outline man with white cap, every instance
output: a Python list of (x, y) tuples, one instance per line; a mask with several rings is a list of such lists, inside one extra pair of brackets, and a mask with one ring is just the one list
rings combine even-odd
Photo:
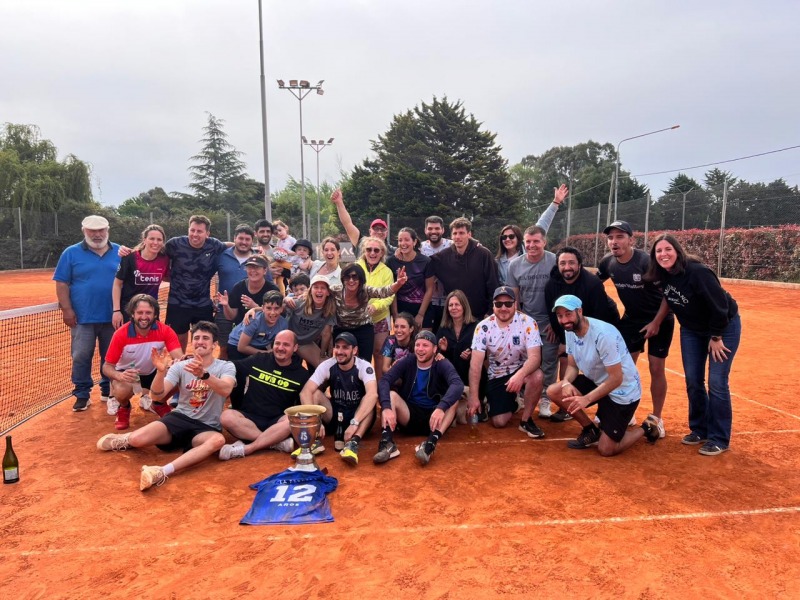
[[(553, 311), (565, 331), (568, 365), (563, 379), (548, 388), (548, 397), (562, 408), (567, 410), (583, 428), (577, 439), (568, 442), (568, 448), (585, 449), (596, 445), (601, 456), (612, 456), (622, 452), (644, 437), (653, 444), (659, 439), (658, 420), (651, 414), (639, 427), (628, 431), (628, 425), (638, 406), (641, 396), (641, 381), (635, 365), (618, 330), (612, 325), (600, 320), (583, 316), (582, 301), (575, 295), (564, 295), (555, 300)], [(587, 415), (585, 408), (596, 404), (600, 423), (598, 428)]]
[[(71, 345), (73, 393), (76, 399), (72, 410), (76, 412), (84, 411), (90, 406), (90, 393), (93, 386), (92, 366), (95, 347), (99, 344), (101, 365), (105, 360), (105, 356), (115, 330), (112, 323), (112, 288), (120, 260), (118, 253), (119, 246), (109, 242), (109, 221), (100, 215), (89, 215), (81, 222), (84, 240), (65, 249), (59, 259), (53, 278), (56, 283), (56, 293), (63, 321), (70, 329)], [(100, 376), (101, 400), (108, 402), (110, 393), (110, 380), (104, 375)]]
[(473, 339), (470, 363), (468, 408), (470, 416), (480, 411), (479, 393), (481, 373), (485, 357), (489, 362), (486, 394), (489, 404), (489, 415), (492, 425), (499, 428), (507, 425), (517, 408), (517, 396), (524, 385), (524, 402), (519, 429), (533, 439), (542, 439), (545, 434), (532, 420), (534, 402), (538, 402), (541, 396), (544, 378), (541, 368), (541, 350), (542, 344), (537, 321), (517, 309), (515, 290), (509, 286), (500, 286), (493, 293), (493, 315), (478, 323)]
[(646, 282), (644, 278), (650, 263), (649, 254), (635, 247), (632, 227), (626, 221), (614, 221), (604, 229), (610, 253), (603, 257), (598, 266), (597, 275), (602, 282), (610, 278), (616, 287), (618, 295), (625, 308), (624, 314), (618, 326), (635, 364), (647, 340), (647, 356), (650, 375), (650, 389), (653, 406), (653, 415), (658, 418), (660, 438), (665, 436), (662, 413), (666, 398), (667, 384), (665, 365), (674, 333), (674, 318), (659, 289), (651, 282)]

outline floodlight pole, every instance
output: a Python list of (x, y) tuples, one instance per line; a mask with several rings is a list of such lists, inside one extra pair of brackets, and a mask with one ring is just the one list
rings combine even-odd
[(619, 183), (619, 177), (620, 155), (619, 150), (620, 146), (623, 142), (655, 134), (662, 132), (676, 129), (680, 127), (680, 125), (675, 125), (670, 127), (665, 128), (634, 136), (623, 139), (617, 144), (616, 149), (615, 177), (614, 182), (614, 203), (613, 220), (617, 220), (618, 191)]
[(304, 155), (302, 105), (302, 101), (312, 90), (316, 90), (318, 95), (323, 95), (325, 91), (321, 88), (324, 80), (320, 80), (315, 86), (311, 86), (307, 80), (290, 80), (289, 85), (285, 85), (284, 80), (277, 80), (279, 89), (285, 89), (291, 92), (299, 101), (300, 144), (301, 168), (301, 192), (302, 214), (303, 226), (302, 228), (303, 238), (308, 239), (306, 215), (305, 181), (304, 172)]
[(272, 217), (269, 175), (268, 154), (267, 119), (265, 81), (265, 72), (263, 42), (262, 7), (262, 1), (258, 0), (259, 29), (259, 46), (260, 68), (260, 84), (261, 100), (262, 122), (262, 135), (265, 187), (264, 196), (264, 209), (265, 219), (271, 222)]
[(331, 138), (326, 142), (321, 139), (308, 141), (304, 138), (302, 138), (304, 145), (310, 146), (316, 153), (317, 189), (317, 244), (321, 243), (321, 213), (320, 190), (319, 157), (320, 152), (327, 146), (332, 145), (334, 138)]

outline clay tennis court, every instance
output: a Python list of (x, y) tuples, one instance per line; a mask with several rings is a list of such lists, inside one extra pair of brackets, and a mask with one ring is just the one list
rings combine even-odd
[[(372, 598), (513, 598), (528, 597), (591, 598), (800, 598), (800, 409), (798, 405), (800, 358), (793, 334), (800, 329), (800, 291), (725, 283), (743, 312), (743, 340), (732, 371), (734, 430), (730, 453), (707, 458), (679, 442), (687, 430), (687, 404), (677, 338), (667, 363), (670, 388), (664, 415), (668, 436), (653, 447), (642, 443), (619, 457), (604, 460), (596, 452), (567, 450), (565, 442), (577, 434), (579, 426), (538, 421), (548, 437), (529, 441), (516, 428), (498, 431), (481, 424), (479, 441), (468, 440), (466, 426), (447, 432), (430, 464), (424, 469), (415, 462), (412, 449), (419, 439), (398, 436), (401, 457), (377, 467), (370, 461), (377, 444), (374, 436), (364, 442), (361, 465), (351, 470), (330, 449), (318, 459), (340, 483), (330, 498), (335, 523), (314, 525), (245, 527), (238, 524), (255, 497), (248, 485), (291, 465), (289, 456), (272, 452), (226, 463), (214, 460), (171, 478), (165, 485), (141, 494), (137, 486), (141, 464), (164, 464), (175, 456), (153, 449), (115, 453), (97, 452), (94, 442), (114, 427), (96, 392), (86, 413), (72, 413), (70, 398), (12, 430), (21, 466), (21, 482), (2, 487), (0, 577), (7, 598)], [(47, 292), (50, 273), (41, 273), (44, 289), (25, 273), (24, 283), (0, 273), (0, 293), (22, 298)], [(133, 410), (133, 428), (156, 417)], [(636, 416), (643, 419), (650, 407), (647, 391)], [(645, 389), (649, 385), (646, 362), (639, 361)], [(13, 374), (2, 372), (3, 384)]]

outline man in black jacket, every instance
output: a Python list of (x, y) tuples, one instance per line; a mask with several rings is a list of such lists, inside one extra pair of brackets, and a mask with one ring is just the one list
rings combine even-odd
[[(458, 402), (464, 390), (464, 385), (452, 364), (447, 359), (435, 360), (437, 348), (436, 336), (431, 331), (422, 331), (415, 338), (414, 354), (400, 359), (381, 378), (378, 391), (382, 412), (383, 429), (378, 451), (373, 460), (379, 465), (399, 455), (399, 450), (393, 439), (393, 431), (398, 425), (406, 432), (413, 435), (428, 435), (428, 439), (416, 447), (416, 457), (423, 466), (428, 463), (440, 438), (455, 418)], [(399, 381), (400, 385), (398, 392), (390, 388)]]

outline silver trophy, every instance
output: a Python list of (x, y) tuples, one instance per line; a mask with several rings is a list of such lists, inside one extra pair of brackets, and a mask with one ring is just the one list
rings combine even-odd
[(288, 417), (292, 436), (300, 448), (300, 452), (296, 459), (296, 466), (292, 469), (300, 471), (314, 471), (319, 469), (314, 456), (310, 449), (319, 434), (321, 423), (320, 415), (326, 412), (326, 407), (318, 405), (301, 405), (288, 408), (284, 411)]

